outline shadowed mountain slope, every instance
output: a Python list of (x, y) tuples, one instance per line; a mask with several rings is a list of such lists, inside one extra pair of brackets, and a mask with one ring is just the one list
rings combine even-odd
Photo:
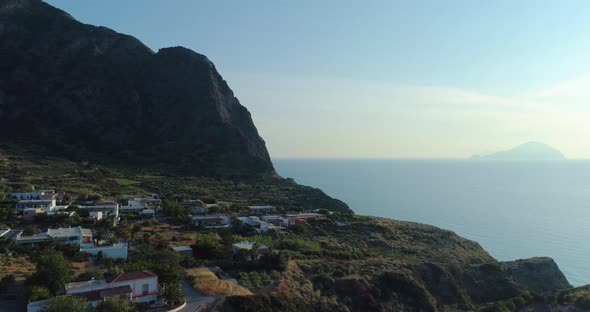
[(97, 27), (80, 23), (66, 13), (38, 0), (1, 0), (0, 5), (0, 141), (26, 146), (38, 146), (43, 152), (75, 159), (87, 159), (146, 166), (159, 165), (171, 165), (184, 171), (211, 174), (235, 174), (272, 173), (273, 167), (264, 142), (258, 133), (247, 109), (243, 107), (210, 61), (204, 56), (182, 47), (165, 48), (155, 53), (134, 37), (118, 33), (105, 27)]

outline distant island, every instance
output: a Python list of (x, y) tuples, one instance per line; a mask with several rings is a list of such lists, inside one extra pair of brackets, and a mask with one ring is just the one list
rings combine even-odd
[(501, 151), (489, 154), (476, 155), (472, 156), (472, 159), (508, 160), (566, 160), (565, 156), (556, 148), (540, 142), (528, 142), (506, 151)]

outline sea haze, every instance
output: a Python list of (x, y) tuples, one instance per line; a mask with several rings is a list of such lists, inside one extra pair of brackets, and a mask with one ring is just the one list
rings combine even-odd
[(299, 183), (320, 188), (330, 195), (345, 201), (357, 214), (378, 216), (429, 224), (451, 230), (464, 237), (477, 241), (493, 256), (500, 261), (539, 256), (553, 257), (572, 285), (579, 286), (590, 283), (590, 161), (532, 161), (431, 160), (303, 159), (274, 159), (276, 170), (284, 177), (290, 177)]

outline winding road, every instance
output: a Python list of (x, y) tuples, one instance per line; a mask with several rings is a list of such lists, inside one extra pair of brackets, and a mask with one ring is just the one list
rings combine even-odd
[(178, 312), (195, 312), (201, 305), (206, 304), (210, 304), (216, 301), (215, 297), (206, 296), (194, 289), (186, 280), (185, 280), (181, 282), (181, 286), (187, 303), (185, 307)]

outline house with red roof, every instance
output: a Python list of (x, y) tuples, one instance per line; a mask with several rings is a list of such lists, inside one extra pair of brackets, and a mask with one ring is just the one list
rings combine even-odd
[(145, 302), (154, 304), (153, 303), (157, 302), (160, 291), (158, 284), (158, 276), (152, 272), (144, 271), (139, 271), (135, 272), (127, 272), (105, 278), (101, 280), (93, 280), (81, 282), (70, 283), (65, 286), (66, 295), (72, 296), (83, 297), (94, 307), (106, 299), (115, 298), (124, 299), (132, 302), (141, 303)]

